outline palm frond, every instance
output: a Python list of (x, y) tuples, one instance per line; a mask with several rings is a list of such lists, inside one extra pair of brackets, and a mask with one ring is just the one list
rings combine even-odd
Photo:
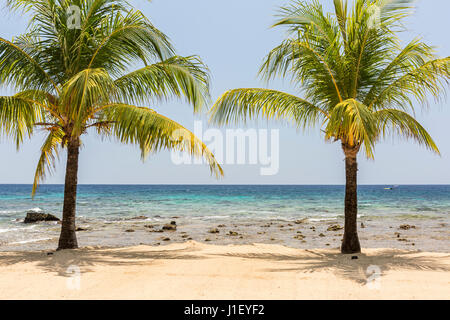
[(377, 135), (376, 119), (368, 107), (361, 103), (353, 99), (349, 99), (337, 105), (332, 111), (325, 130), (326, 135), (325, 138), (329, 140), (331, 139), (340, 140), (345, 144), (351, 147), (364, 145), (366, 154), (368, 158), (373, 158), (373, 150)]
[(210, 111), (211, 115), (211, 121), (215, 123), (224, 124), (237, 123), (239, 120), (244, 122), (248, 119), (254, 119), (260, 116), (269, 119), (289, 121), (298, 127), (305, 128), (327, 118), (326, 112), (309, 102), (298, 97), (274, 90), (249, 88), (251, 89), (237, 89), (228, 91), (219, 98)]
[(206, 145), (191, 132), (176, 122), (159, 114), (153, 110), (120, 103), (121, 104), (113, 104), (103, 109), (101, 120), (111, 122), (111, 134), (117, 138), (120, 142), (139, 146), (143, 160), (150, 153), (156, 152), (162, 149), (176, 150), (189, 153), (193, 156), (202, 157), (206, 160), (212, 173), (219, 177), (223, 175), (223, 171), (220, 165)]
[(55, 167), (57, 159), (59, 155), (59, 150), (63, 141), (64, 133), (61, 128), (55, 127), (54, 129), (50, 129), (48, 135), (43, 144), (41, 148), (41, 154), (36, 168), (32, 191), (32, 197), (34, 197), (36, 193), (39, 184), (45, 177), (47, 173), (51, 173)]
[(385, 138), (390, 135), (399, 136), (408, 139), (412, 139), (420, 145), (424, 146), (428, 149), (438, 154), (440, 154), (438, 147), (430, 135), (422, 125), (410, 115), (403, 111), (395, 109), (384, 109), (376, 112), (374, 115), (377, 121), (378, 130), (381, 137)]
[(194, 56), (186, 57), (175, 56), (161, 62), (144, 67), (121, 77), (114, 82), (121, 100), (126, 103), (133, 103), (140, 104), (151, 103), (160, 100), (167, 100), (173, 97), (185, 97), (188, 102), (193, 105), (194, 111), (198, 112), (209, 100), (209, 77), (207, 68), (198, 57)]

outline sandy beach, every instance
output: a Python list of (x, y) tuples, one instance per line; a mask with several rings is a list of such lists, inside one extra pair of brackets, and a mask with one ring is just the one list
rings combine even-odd
[(364, 249), (357, 259), (341, 254), (335, 249), (304, 250), (271, 244), (237, 245), (211, 245), (189, 241), (165, 246), (139, 246), (123, 248), (104, 248), (88, 247), (71, 251), (47, 252), (1, 252), (0, 257), (0, 299), (7, 299), (450, 299), (450, 254), (387, 249)]

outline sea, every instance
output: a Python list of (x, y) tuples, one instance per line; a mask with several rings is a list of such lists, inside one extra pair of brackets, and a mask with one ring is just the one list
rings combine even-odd
[[(79, 246), (121, 247), (139, 245), (163, 245), (174, 242), (193, 241), (227, 245), (261, 243), (273, 243), (299, 248), (339, 248), (344, 220), (344, 199), (345, 187), (341, 185), (78, 185), (77, 226), (82, 229), (77, 233)], [(361, 185), (358, 189), (358, 220), (360, 239), (363, 247), (397, 248), (402, 249), (450, 252), (450, 185), (401, 185), (397, 186)], [(56, 248), (60, 225), (56, 222), (25, 224), (23, 220), (29, 210), (39, 210), (61, 217), (64, 185), (41, 185), (35, 199), (31, 198), (31, 185), (15, 185), (0, 185), (0, 251), (52, 250)], [(163, 231), (162, 226), (172, 223), (177, 225), (177, 231)]]

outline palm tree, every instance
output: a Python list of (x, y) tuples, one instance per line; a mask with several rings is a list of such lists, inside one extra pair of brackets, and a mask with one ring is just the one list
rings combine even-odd
[[(150, 153), (166, 148), (180, 150), (206, 159), (212, 173), (221, 176), (223, 172), (213, 155), (201, 141), (181, 125), (149, 108), (140, 106), (154, 103), (174, 97), (184, 97), (193, 107), (195, 112), (200, 111), (209, 98), (209, 80), (207, 68), (197, 56), (183, 57), (177, 56), (167, 37), (152, 25), (141, 12), (133, 9), (123, 0), (9, 0), (10, 8), (29, 11), (32, 15), (29, 32), (10, 41), (0, 38), (0, 83), (14, 87), (17, 92), (13, 97), (1, 97), (1, 110), (13, 110), (5, 113), (23, 112), (27, 120), (48, 133), (42, 146), (34, 180), (33, 193), (48, 171), (54, 169), (55, 162), (62, 149), (67, 149), (67, 156), (62, 225), (58, 249), (70, 249), (78, 247), (75, 230), (78, 160), (83, 135), (93, 131), (104, 137), (113, 136), (120, 142), (138, 145), (143, 159)], [(74, 5), (79, 11), (79, 26), (69, 19)], [(139, 69), (129, 72), (130, 67), (137, 65)]]
[(357, 156), (361, 148), (368, 159), (373, 159), (375, 143), (389, 135), (397, 135), (404, 138), (413, 139), (439, 155), (439, 150), (430, 135), (413, 117), (415, 102), (426, 104), (428, 97), (439, 98), (450, 76), (449, 64), (450, 58), (437, 58), (432, 48), (417, 38), (402, 46), (398, 36), (402, 19), (408, 16), (413, 6), (409, 0), (356, 0), (350, 11), (346, 0), (334, 0), (335, 14), (326, 14), (318, 1), (296, 1), (291, 5), (281, 8), (280, 17), (275, 26), (289, 26), (289, 37), (267, 55), (259, 72), (268, 81), (276, 76), (289, 77), (303, 92), (304, 98), (273, 90), (249, 88), (228, 91), (219, 98), (211, 110), (211, 121), (221, 124), (259, 117), (288, 121), (298, 128), (320, 126), (326, 140), (340, 142), (345, 156), (346, 176), (345, 201), (345, 229), (341, 249), (342, 253), (360, 253), (360, 246), (357, 231)]

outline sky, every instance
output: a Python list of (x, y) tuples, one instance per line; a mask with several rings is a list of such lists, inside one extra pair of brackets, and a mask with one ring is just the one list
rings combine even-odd
[[(277, 80), (268, 84), (257, 77), (257, 71), (265, 55), (285, 38), (286, 33), (284, 28), (271, 28), (277, 8), (287, 3), (287, 0), (154, 0), (150, 2), (142, 0), (133, 0), (133, 5), (144, 13), (156, 27), (168, 35), (180, 55), (199, 55), (208, 66), (212, 74), (211, 93), (213, 101), (227, 90), (242, 87), (265, 87), (301, 95), (288, 81)], [(319, 129), (302, 132), (284, 124), (274, 123), (262, 120), (242, 128), (279, 129), (279, 169), (276, 175), (260, 175), (261, 165), (224, 165), (225, 177), (219, 180), (211, 176), (208, 167), (204, 165), (177, 165), (172, 162), (170, 152), (164, 151), (149, 157), (146, 162), (141, 162), (139, 150), (134, 147), (122, 145), (112, 140), (103, 140), (94, 134), (83, 137), (83, 146), (80, 157), (79, 183), (84, 184), (345, 184), (344, 159), (339, 143), (326, 143)], [(394, 138), (378, 143), (375, 152), (375, 160), (367, 160), (362, 153), (359, 157), (359, 184), (450, 184), (450, 100), (440, 103), (431, 102), (429, 109), (417, 112), (417, 118), (431, 134), (441, 151), (440, 157), (411, 142)], [(405, 40), (418, 36), (436, 47), (440, 56), (450, 56), (449, 29), (450, 0), (418, 0), (415, 14), (408, 19), (406, 25), (409, 31), (401, 37)], [(37, 134), (22, 145), (18, 153), (13, 143), (2, 137), (0, 141), (0, 184), (15, 183), (31, 184), (44, 135)], [(195, 121), (203, 121), (203, 129), (216, 128), (209, 125), (206, 116), (194, 115), (190, 106), (182, 101), (173, 100), (150, 107), (193, 130)], [(0, 12), (0, 36), (9, 39), (26, 30), (27, 22), (25, 17), (9, 13), (2, 5)], [(63, 153), (54, 174), (46, 179), (45, 183), (59, 184), (64, 182), (65, 158)], [(331, 9), (332, 0), (321, 0), (325, 7)], [(0, 88), (0, 96), (9, 93)]]

